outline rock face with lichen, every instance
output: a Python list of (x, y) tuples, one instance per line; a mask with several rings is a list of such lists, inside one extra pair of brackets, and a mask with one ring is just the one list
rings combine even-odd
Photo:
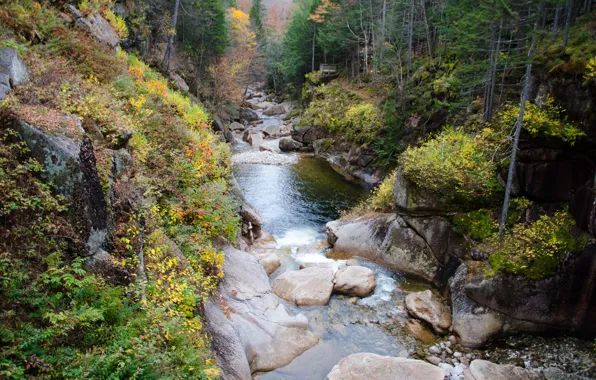
[(28, 79), (28, 72), (25, 65), (14, 48), (2, 48), (0, 51), (0, 101), (4, 99), (10, 90), (15, 86), (25, 83)]

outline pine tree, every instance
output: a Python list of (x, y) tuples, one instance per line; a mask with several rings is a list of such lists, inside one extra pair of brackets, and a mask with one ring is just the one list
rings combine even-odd
[(261, 0), (253, 0), (249, 15), (250, 17), (251, 25), (256, 34), (257, 40), (260, 44), (265, 38), (265, 32), (263, 22), (265, 15), (265, 8)]

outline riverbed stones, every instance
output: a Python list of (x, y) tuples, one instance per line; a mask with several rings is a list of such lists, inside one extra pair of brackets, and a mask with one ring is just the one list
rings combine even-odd
[(269, 151), (275, 153), (281, 153), (281, 151), (279, 147), (279, 139), (274, 139), (276, 140), (266, 140), (262, 142), (259, 149), (262, 151)]
[[(425, 344), (429, 344), (433, 342), (435, 338), (434, 334), (425, 326), (416, 319), (408, 319), (406, 322), (406, 328), (416, 339)], [(440, 350), (433, 353), (440, 354)]]
[(360, 266), (348, 266), (338, 271), (335, 276), (333, 290), (337, 293), (361, 297), (365, 297), (371, 294), (374, 290), (376, 286), (376, 281), (374, 273), (371, 269)]
[(411, 293), (406, 296), (406, 304), (409, 314), (431, 325), (436, 332), (440, 334), (446, 333), (451, 325), (451, 316), (449, 308), (437, 299), (430, 290), (428, 290), (421, 292)]
[(282, 137), (279, 142), (279, 146), (280, 150), (285, 152), (294, 151), (298, 151), (303, 145), (299, 142), (291, 138), (287, 137)]
[(329, 380), (360, 380), (364, 379), (371, 380), (443, 380), (445, 376), (444, 372), (439, 368), (424, 361), (397, 357), (382, 356), (371, 353), (357, 353), (344, 358), (332, 369), (327, 378)]
[(275, 104), (273, 105), (272, 105), (264, 111), (263, 110), (263, 114), (269, 116), (280, 115), (286, 113), (286, 110), (284, 106), (280, 104)]
[(280, 133), (280, 129), (281, 129), (280, 125), (268, 125), (264, 127), (262, 131), (265, 136), (270, 136), (268, 137), (274, 136), (278, 136)]
[(500, 365), (484, 360), (478, 360), (471, 361), (469, 368), (464, 371), (465, 380), (541, 380), (545, 379), (544, 375), (537, 371), (529, 370), (511, 365)]
[(243, 131), (245, 128), (246, 127), (242, 124), (238, 122), (234, 121), (229, 125), (229, 129), (230, 129), (234, 131)]
[(302, 306), (325, 305), (328, 303), (333, 289), (333, 269), (329, 268), (311, 267), (302, 270), (286, 272), (281, 275), (274, 280), (272, 286), (273, 290), (277, 296), (285, 300)]

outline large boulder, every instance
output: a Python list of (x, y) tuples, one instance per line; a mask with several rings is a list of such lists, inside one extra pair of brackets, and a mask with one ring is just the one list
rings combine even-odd
[(0, 51), (0, 100), (3, 100), (11, 89), (15, 86), (25, 83), (28, 79), (28, 73), (25, 65), (14, 48), (2, 48)]
[(317, 140), (325, 137), (325, 132), (322, 128), (312, 127), (300, 127), (293, 130), (291, 135), (293, 139), (303, 144), (311, 145)]
[(229, 125), (229, 129), (233, 131), (241, 131), (245, 130), (245, 126), (242, 124), (235, 121)]
[(260, 119), (258, 115), (252, 110), (248, 108), (241, 108), (239, 114), (239, 119), (243, 119), (250, 123), (256, 121)]
[(268, 125), (263, 128), (262, 131), (266, 136), (276, 136), (280, 134), (280, 125), (278, 124), (276, 125)]
[(119, 45), (120, 39), (117, 33), (107, 20), (106, 20), (97, 12), (92, 13), (85, 17), (81, 13), (78, 9), (71, 5), (67, 5), (65, 9), (75, 17), (77, 26), (85, 30), (95, 37), (98, 42), (113, 49)]
[(419, 189), (405, 178), (400, 167), (396, 172), (393, 192), (395, 203), (398, 213), (405, 215), (420, 216), (427, 216), (448, 215), (458, 211), (461, 212), (465, 207), (461, 205), (451, 205), (441, 200), (439, 196), (429, 193)]
[(439, 301), (435, 295), (429, 290), (413, 293), (407, 295), (405, 300), (407, 309), (410, 315), (427, 323), (432, 326), (435, 331), (440, 334), (445, 334), (451, 325), (451, 316), (449, 308)]
[(476, 348), (484, 346), (490, 338), (498, 334), (502, 331), (505, 320), (504, 316), (480, 305), (467, 297), (464, 290), (468, 280), (468, 271), (466, 265), (461, 265), (457, 270), (454, 276), (449, 280), (449, 284), (451, 300), (453, 330), (459, 337), (462, 345), (469, 347)]
[(264, 111), (263, 114), (269, 116), (280, 115), (286, 113), (286, 110), (283, 105), (279, 104), (275, 104), (271, 106)]
[(287, 137), (284, 137), (280, 139), (279, 143), (279, 147), (281, 151), (287, 152), (292, 151), (296, 151), (300, 150), (303, 146), (303, 144), (291, 138)]
[(28, 79), (28, 73), (27, 69), (25, 65), (19, 56), (17, 51), (13, 48), (8, 47), (0, 49), (0, 73), (6, 75), (10, 78), (10, 82), (11, 86), (19, 85), (25, 83)]
[(471, 362), (469, 368), (464, 371), (464, 376), (466, 380), (543, 380), (547, 378), (539, 371), (526, 369), (510, 365), (500, 365), (484, 360), (477, 359)]
[(360, 266), (348, 266), (338, 271), (335, 276), (333, 290), (338, 293), (360, 297), (365, 297), (371, 294), (374, 290), (376, 286), (376, 281), (374, 273), (371, 269)]
[(268, 276), (257, 258), (245, 252), (237, 250), (230, 246), (224, 246), (225, 261), (223, 268), (225, 275), (218, 289), (219, 295), (211, 300), (205, 308), (207, 324), (214, 341), (214, 345), (222, 372), (222, 379), (251, 379), (251, 373), (270, 371), (285, 366), (304, 352), (318, 343), (319, 339), (309, 331), (307, 318), (303, 315), (291, 316), (272, 291)]
[[(329, 243), (333, 248), (331, 254), (334, 258), (347, 258), (358, 256), (377, 262), (407, 274), (435, 284), (441, 287), (446, 286), (446, 280), (457, 266), (459, 262), (456, 253), (466, 252), (456, 246), (461, 243), (453, 235), (451, 229), (446, 227), (443, 220), (434, 221), (429, 216), (428, 220), (416, 219), (411, 224), (407, 223), (408, 219), (392, 214), (380, 214), (373, 216), (365, 216), (350, 220), (338, 220), (327, 223), (325, 230)], [(454, 239), (445, 238), (443, 234), (447, 234)]]
[(190, 88), (183, 78), (179, 75), (175, 73), (171, 72), (169, 76), (170, 80), (175, 84), (177, 89), (182, 92), (188, 92)]
[(326, 305), (329, 301), (333, 288), (333, 268), (311, 267), (302, 270), (286, 272), (276, 278), (273, 282), (272, 287), (275, 294), (286, 301), (293, 302), (298, 305), (308, 306), (319, 305)]
[(422, 361), (400, 357), (394, 357), (382, 356), (370, 353), (357, 353), (344, 358), (332, 369), (327, 378), (329, 380), (363, 380), (361, 379), (376, 380), (443, 380), (446, 374), (438, 367)]
[(263, 151), (269, 151), (275, 153), (281, 153), (281, 150), (279, 146), (280, 140), (278, 139), (274, 139), (276, 140), (265, 140), (260, 146), (260, 150)]

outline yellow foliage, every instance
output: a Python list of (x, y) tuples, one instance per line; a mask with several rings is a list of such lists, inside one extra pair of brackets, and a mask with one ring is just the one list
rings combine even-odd
[(128, 29), (124, 20), (119, 16), (109, 9), (107, 9), (102, 13), (106, 19), (115, 30), (118, 35), (121, 39), (126, 39), (129, 34)]

